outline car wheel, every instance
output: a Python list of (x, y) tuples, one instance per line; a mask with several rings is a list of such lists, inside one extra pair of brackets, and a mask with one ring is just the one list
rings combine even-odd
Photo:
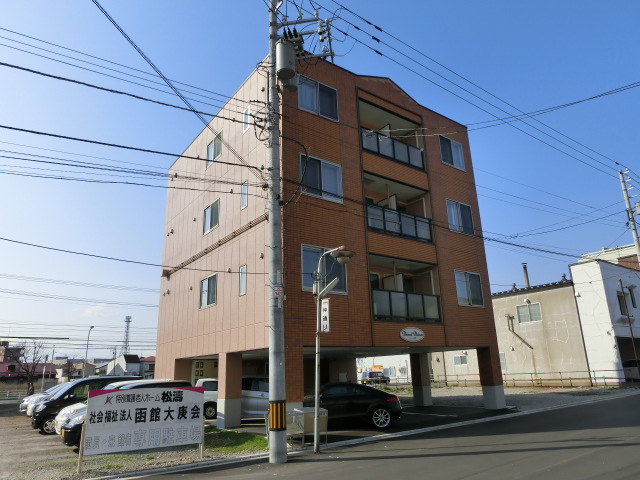
[(391, 415), (389, 410), (383, 407), (377, 407), (373, 409), (370, 415), (370, 418), (373, 425), (376, 428), (382, 429), (388, 427), (391, 422)]
[(217, 416), (217, 407), (216, 403), (210, 402), (211, 403), (206, 403), (204, 406), (204, 414), (206, 419), (215, 419)]
[(55, 417), (52, 416), (45, 418), (40, 427), (40, 431), (44, 434), (50, 435), (55, 433)]

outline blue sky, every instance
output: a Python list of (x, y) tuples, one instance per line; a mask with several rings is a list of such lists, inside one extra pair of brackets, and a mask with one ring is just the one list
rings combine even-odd
[[(468, 126), (485, 236), (521, 245), (525, 248), (489, 241), (485, 242), (493, 292), (523, 284), (521, 263), (527, 261), (532, 284), (556, 282), (581, 253), (631, 243), (617, 171), (627, 166), (636, 180), (640, 171), (636, 149), (640, 113), (640, 68), (638, 59), (640, 3), (633, 1), (596, 2), (591, 0), (522, 2), (501, 0), (444, 2), (323, 0), (314, 2), (322, 18), (333, 17), (335, 63), (358, 74), (390, 77), (419, 103)], [(52, 138), (0, 128), (0, 239), (2, 263), (0, 270), (0, 334), (7, 336), (49, 335), (70, 340), (49, 340), (59, 353), (82, 357), (91, 325), (90, 356), (108, 356), (124, 339), (124, 316), (132, 315), (131, 345), (133, 353), (153, 354), (156, 323), (165, 202), (165, 180), (94, 169), (106, 166), (164, 173), (174, 158)], [(214, 1), (104, 0), (100, 3), (168, 78), (191, 85), (181, 87), (197, 108), (213, 114), (237, 87), (268, 52), (268, 13), (263, 0)], [(149, 83), (151, 68), (90, 0), (56, 2), (28, 0), (2, 3), (0, 62), (181, 105), (165, 86)], [(0, 65), (0, 125), (179, 154), (203, 127), (193, 114), (49, 78)], [(486, 122), (576, 102), (627, 86), (625, 90), (513, 123)], [(60, 158), (85, 162), (87, 174), (62, 164)], [(297, 5), (286, 1), (282, 8), (295, 18)], [(146, 184), (88, 183), (79, 178)], [(312, 10), (310, 1), (296, 2), (304, 10)]]

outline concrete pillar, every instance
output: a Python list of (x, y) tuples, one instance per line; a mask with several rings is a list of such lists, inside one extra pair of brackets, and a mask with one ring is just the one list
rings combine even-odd
[(477, 348), (478, 365), (480, 376), (480, 380), (482, 387), (484, 403), (484, 408), (497, 410), (506, 408), (506, 400), (505, 398), (498, 349), (496, 345), (492, 347)]
[(410, 364), (412, 380), (414, 404), (416, 406), (431, 406), (433, 403), (430, 384), (429, 355), (428, 353), (421, 353), (419, 354), (410, 354)]
[(242, 355), (239, 353), (219, 353), (218, 374), (218, 400), (217, 427), (221, 429), (237, 427), (241, 425), (241, 401), (242, 379)]

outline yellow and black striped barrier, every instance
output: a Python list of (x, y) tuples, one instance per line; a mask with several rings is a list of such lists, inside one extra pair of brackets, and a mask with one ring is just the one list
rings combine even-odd
[(270, 401), (269, 406), (269, 431), (286, 431), (286, 401), (282, 400), (278, 401)]

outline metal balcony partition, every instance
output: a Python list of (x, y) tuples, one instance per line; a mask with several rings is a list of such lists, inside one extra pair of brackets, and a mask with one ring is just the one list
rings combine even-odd
[(432, 242), (431, 225), (430, 219), (416, 216), (375, 205), (367, 205), (367, 225), (370, 229), (428, 242)]
[(362, 145), (363, 149), (379, 154), (405, 164), (418, 168), (423, 169), (424, 165), (422, 153), (420, 149), (395, 139), (364, 128), (361, 129), (362, 141)]
[(374, 320), (388, 321), (409, 322), (439, 323), (441, 320), (439, 306), (439, 297), (435, 295), (427, 295), (387, 290), (377, 290), (372, 290), (373, 304), (373, 312)]

